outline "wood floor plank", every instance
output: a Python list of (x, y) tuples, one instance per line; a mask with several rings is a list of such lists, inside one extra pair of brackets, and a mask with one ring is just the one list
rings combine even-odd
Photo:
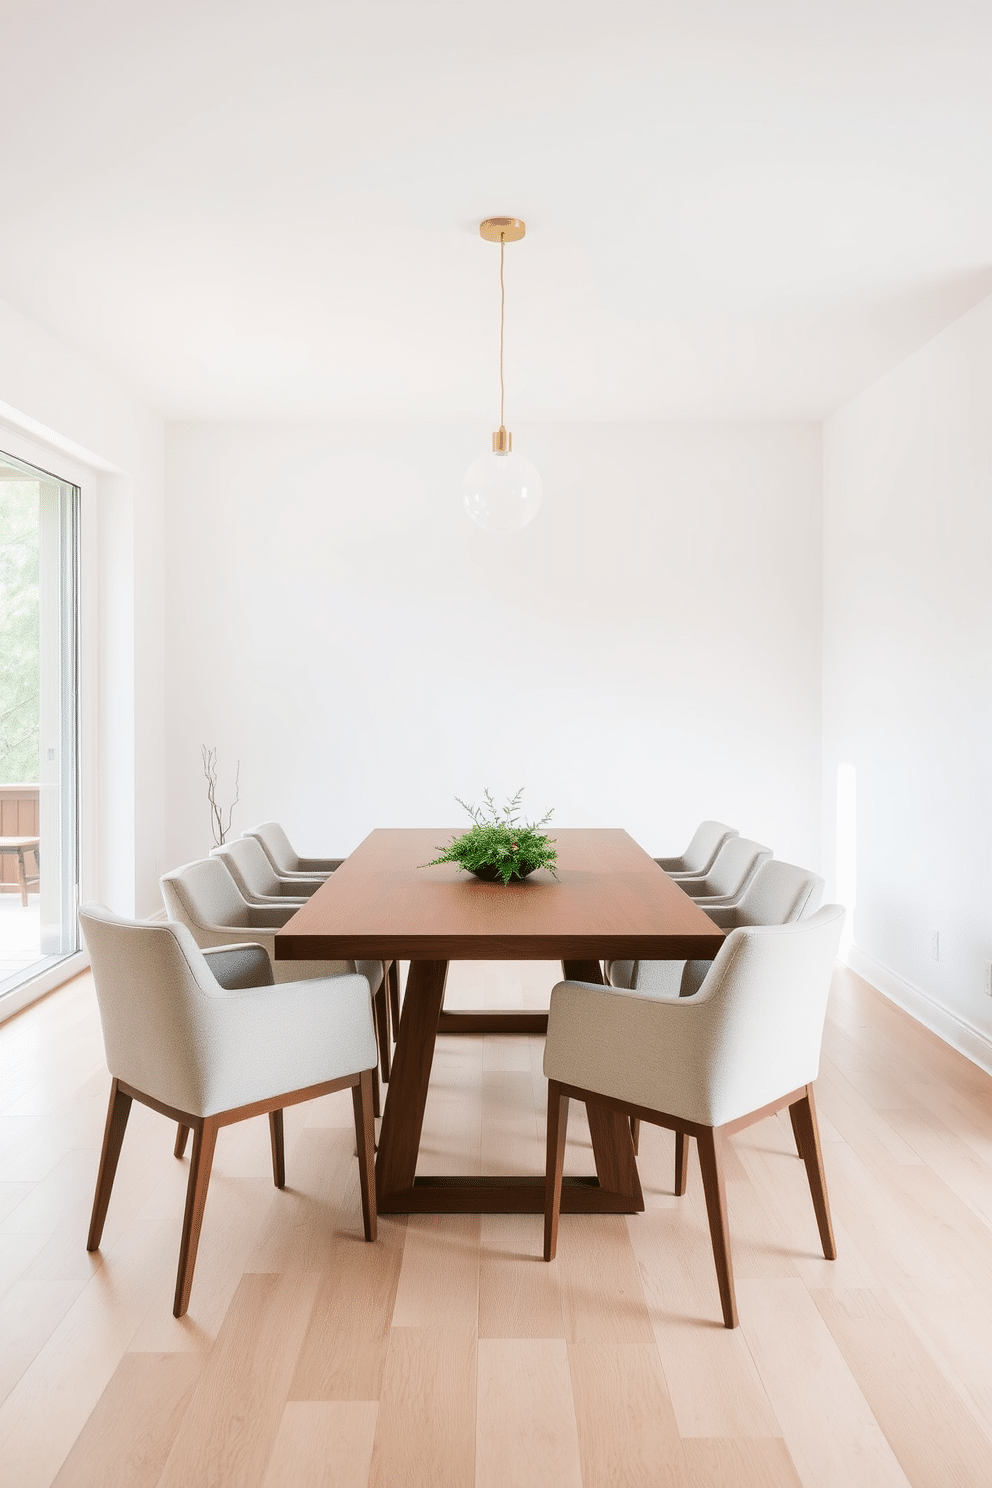
[(567, 1351), (564, 1339), (520, 1338), (498, 1338), (479, 1341), (476, 1467), (475, 1488), (582, 1488), (583, 1484)]
[(410, 1215), (407, 1221), (406, 1236), (391, 1326), (400, 1329), (416, 1329), (440, 1326), (477, 1328), (479, 1297), (479, 1255), (480, 1215)]
[(368, 1488), (466, 1488), (474, 1482), (475, 1466), (477, 1337), (473, 1326), (396, 1327), (392, 1330), (386, 1361)]
[(248, 1274), (243, 1279), (184, 1416), (160, 1478), (159, 1488), (231, 1488), (260, 1488), (278, 1432), (292, 1376), (317, 1293), (320, 1277), (314, 1273), (288, 1272), (282, 1275)]
[(248, 1264), (249, 1271), (276, 1272), (289, 1270), (324, 1271), (332, 1264), (337, 1236), (342, 1234), (355, 1235), (363, 1234), (354, 1129), (304, 1128), (287, 1159), (286, 1187), (280, 1191), (271, 1186), (265, 1221)]
[(205, 1364), (203, 1355), (126, 1352), (55, 1479), (54, 1488), (157, 1488), (169, 1451)]
[(601, 1342), (588, 1338), (568, 1341), (568, 1354), (584, 1488), (656, 1488), (660, 1484), (680, 1484), (684, 1473), (684, 1456), (675, 1416), (653, 1339), (642, 1334), (637, 1340)]
[(570, 1343), (589, 1341), (596, 1344), (638, 1346), (654, 1352), (653, 1332), (639, 1270), (630, 1241), (625, 1217), (565, 1215), (561, 1217), (557, 1258), (549, 1267), (558, 1269), (565, 1334)]
[(704, 1214), (697, 1215), (693, 1231), (686, 1235), (686, 1220), (692, 1208), (680, 1200), (680, 1207), (628, 1218), (627, 1222), (634, 1253), (638, 1261), (655, 1340), (680, 1434), (684, 1438), (771, 1438), (782, 1434), (740, 1329), (726, 1330), (720, 1322), (719, 1298)]
[(352, 1237), (338, 1237), (327, 1269), (323, 1275), (289, 1390), (290, 1401), (370, 1401), (379, 1399), (403, 1255), (407, 1224), (406, 1217), (380, 1216), (377, 1243), (365, 1244)]
[(564, 1338), (564, 1327), (557, 1266), (545, 1265), (540, 1255), (542, 1219), (532, 1215), (486, 1215), (481, 1217), (481, 1243), (479, 1277), (479, 1338)]
[(784, 1440), (780, 1438), (768, 1439), (747, 1438), (742, 1440), (696, 1439), (684, 1442), (685, 1468), (683, 1481), (686, 1488), (802, 1488), (802, 1483)]
[(0, 1359), (0, 1402), (4, 1401), (76, 1300), (86, 1284), (86, 1280), (66, 1281), (31, 1281), (22, 1278), (6, 1292), (0, 1301), (0, 1335), (3, 1339), (3, 1350)]
[(964, 1484), (992, 1483), (992, 1441), (979, 1427), (930, 1354), (883, 1291), (861, 1290), (840, 1294), (814, 1290), (812, 1296), (913, 1488), (958, 1488)]
[[(804, 1488), (907, 1488), (907, 1478), (831, 1334), (802, 1282), (798, 1279), (738, 1281), (737, 1291), (742, 1329)], [(843, 1432), (835, 1428), (838, 1417), (844, 1420)]]
[(263, 1482), (263, 1488), (367, 1488), (378, 1412), (376, 1401), (322, 1401), (291, 1401), (286, 1405)]

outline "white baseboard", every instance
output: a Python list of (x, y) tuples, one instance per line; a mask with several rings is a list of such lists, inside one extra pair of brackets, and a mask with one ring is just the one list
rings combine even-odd
[(992, 1038), (960, 1015), (945, 1006), (855, 945), (851, 945), (843, 958), (851, 969), (919, 1022), (986, 1072), (992, 1075)]
[(36, 975), (21, 983), (0, 997), (0, 1022), (5, 1021), (89, 967), (89, 958), (85, 949), (62, 958)]

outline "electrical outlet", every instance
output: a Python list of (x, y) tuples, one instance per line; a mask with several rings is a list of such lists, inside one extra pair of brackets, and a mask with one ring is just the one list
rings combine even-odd
[(939, 930), (934, 930), (932, 934), (931, 947), (931, 955), (933, 960), (939, 962), (940, 958), (940, 934)]

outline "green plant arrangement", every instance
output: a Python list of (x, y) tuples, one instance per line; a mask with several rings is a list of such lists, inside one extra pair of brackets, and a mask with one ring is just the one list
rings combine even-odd
[(541, 831), (553, 816), (553, 808), (537, 823), (525, 823), (520, 820), (522, 788), (498, 811), (488, 788), (484, 793), (484, 804), (477, 807), (455, 798), (474, 821), (473, 827), (463, 835), (454, 838), (435, 860), (422, 866), (427, 867), (453, 862), (483, 880), (508, 884), (513, 879), (523, 879), (539, 868), (546, 868), (557, 878), (555, 866), (557, 855), (552, 839)]

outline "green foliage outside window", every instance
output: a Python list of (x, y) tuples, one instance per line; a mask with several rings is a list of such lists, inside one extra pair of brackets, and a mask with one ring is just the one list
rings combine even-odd
[(39, 771), (39, 544), (40, 530), (38, 485), (36, 481), (0, 481), (0, 784), (36, 783)]

